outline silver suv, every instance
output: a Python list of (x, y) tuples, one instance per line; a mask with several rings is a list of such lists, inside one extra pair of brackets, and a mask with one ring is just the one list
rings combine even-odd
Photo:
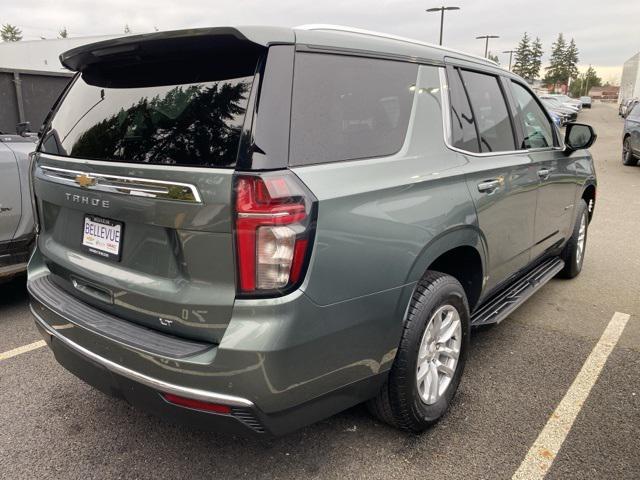
[(0, 281), (6, 280), (17, 274), (25, 272), (29, 255), (34, 244), (35, 234), (29, 183), (29, 154), (35, 150), (36, 145), (33, 137), (28, 137), (0, 133)]

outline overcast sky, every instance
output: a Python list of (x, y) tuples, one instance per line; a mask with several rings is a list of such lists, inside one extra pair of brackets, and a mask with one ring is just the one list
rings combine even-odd
[[(274, 0), (270, 1), (246, 0), (20, 0), (2, 0), (0, 22), (18, 25), (23, 31), (24, 39), (55, 38), (58, 29), (66, 26), (71, 36), (78, 36), (122, 33), (124, 25), (128, 24), (134, 33), (145, 33), (157, 28), (164, 30), (204, 26), (262, 24), (288, 26), (312, 23), (331, 23), (387, 32), (436, 43), (439, 30), (439, 14), (425, 14), (425, 8), (441, 5), (437, 1), (393, 0), (351, 0), (344, 2), (333, 0)], [(444, 5), (459, 6), (462, 10), (445, 13), (444, 45), (479, 55), (484, 54), (484, 41), (474, 39), (478, 35), (491, 34), (500, 35), (500, 39), (490, 41), (490, 50), (498, 54), (502, 64), (508, 64), (508, 55), (500, 52), (515, 48), (524, 31), (541, 38), (545, 52), (544, 63), (548, 57), (551, 45), (559, 32), (575, 39), (580, 52), (580, 63), (584, 68), (592, 63), (605, 80), (619, 80), (622, 63), (640, 50), (640, 0), (559, 0), (555, 1), (541, 0), (448, 0)]]

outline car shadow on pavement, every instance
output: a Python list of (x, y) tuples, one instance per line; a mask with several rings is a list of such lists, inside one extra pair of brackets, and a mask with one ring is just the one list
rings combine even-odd
[(26, 286), (26, 275), (20, 275), (4, 282), (0, 282), (0, 308), (10, 307), (27, 304), (28, 300), (28, 296)]

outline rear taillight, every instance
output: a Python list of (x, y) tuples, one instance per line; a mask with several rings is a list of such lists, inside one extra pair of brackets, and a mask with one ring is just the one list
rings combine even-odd
[(314, 227), (315, 198), (293, 173), (285, 171), (264, 173), (257, 175), (242, 174), (235, 177), (235, 227), (239, 293), (251, 295), (271, 295), (284, 294), (297, 286), (302, 280), (309, 257)]

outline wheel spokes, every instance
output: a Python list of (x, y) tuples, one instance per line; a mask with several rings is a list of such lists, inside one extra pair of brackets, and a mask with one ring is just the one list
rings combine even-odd
[(462, 332), (460, 315), (456, 308), (450, 305), (444, 305), (437, 309), (431, 317), (426, 327), (418, 350), (416, 372), (417, 389), (423, 402), (430, 404), (436, 403), (448, 387), (455, 374), (460, 354)]

